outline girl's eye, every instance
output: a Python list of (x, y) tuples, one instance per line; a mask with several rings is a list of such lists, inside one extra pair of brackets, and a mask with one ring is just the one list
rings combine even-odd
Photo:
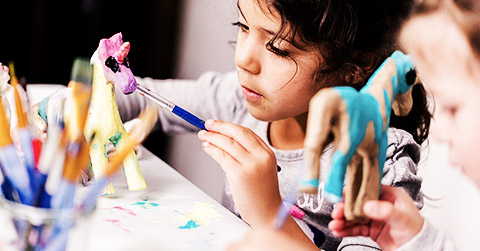
[(290, 55), (290, 53), (286, 50), (280, 49), (280, 48), (276, 46), (271, 44), (272, 43), (267, 43), (266, 46), (267, 50), (271, 52), (275, 55), (283, 58), (291, 56)]
[(442, 108), (443, 112), (444, 112), (450, 116), (455, 116), (457, 112), (458, 108), (457, 106), (445, 106), (443, 107)]
[(457, 111), (457, 107), (448, 107), (447, 110), (448, 114), (452, 115), (452, 116), (456, 115)]
[(234, 22), (236, 23), (232, 23), (232, 25), (237, 26), (239, 27), (242, 32), (245, 32), (249, 30), (249, 27), (244, 24), (243, 24), (239, 22)]

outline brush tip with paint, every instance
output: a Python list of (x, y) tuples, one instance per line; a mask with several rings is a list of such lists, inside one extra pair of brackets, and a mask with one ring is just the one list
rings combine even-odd
[(91, 65), (89, 60), (85, 58), (78, 57), (74, 60), (71, 73), (71, 81), (82, 83), (86, 84), (91, 86), (93, 81), (93, 65)]

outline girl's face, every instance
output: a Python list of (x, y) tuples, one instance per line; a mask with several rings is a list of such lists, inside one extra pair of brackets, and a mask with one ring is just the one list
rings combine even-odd
[(460, 166), (463, 171), (480, 189), (480, 63), (468, 43), (465, 36), (449, 17), (441, 13), (434, 13), (415, 18), (406, 25), (401, 35), (402, 43), (415, 62), (419, 75), (430, 92), (434, 95), (435, 105), (435, 111), (432, 132), (432, 136), (449, 144), (450, 160), (454, 165)]
[(287, 53), (290, 57), (280, 56), (266, 49), (266, 44), (281, 27), (281, 17), (276, 13), (270, 13), (265, 9), (261, 9), (255, 0), (238, 0), (239, 18), (238, 24), (239, 28), (235, 56), (235, 62), (240, 83), (243, 88), (242, 93), (246, 100), (249, 112), (257, 119), (270, 122), (287, 118), (295, 117), (307, 113), (309, 100), (318, 90), (318, 86), (315, 82), (314, 75), (320, 63), (318, 50), (312, 49), (304, 50), (294, 47), (289, 41), (289, 37), (279, 38), (273, 46)]

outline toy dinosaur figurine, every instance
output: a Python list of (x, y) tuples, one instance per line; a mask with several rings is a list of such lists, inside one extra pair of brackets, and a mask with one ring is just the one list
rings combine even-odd
[[(101, 40), (97, 49), (90, 61), (93, 66), (93, 74), (92, 93), (90, 106), (84, 132), (86, 138), (90, 139), (95, 132), (95, 136), (91, 143), (90, 154), (91, 164), (94, 176), (97, 179), (104, 174), (107, 161), (106, 145), (109, 140), (115, 147), (119, 141), (127, 133), (121, 120), (115, 98), (115, 87), (120, 88), (121, 91), (126, 94), (133, 92), (137, 85), (135, 78), (130, 68), (126, 57), (131, 45), (127, 42), (123, 42), (121, 33), (117, 33), (110, 38)], [(39, 106), (39, 114), (50, 124), (52, 118), (59, 120), (67, 111), (62, 112), (62, 116), (55, 115), (62, 109), (65, 99), (69, 97), (69, 88), (59, 91), (43, 101)], [(146, 189), (146, 184), (142, 174), (134, 151), (132, 150), (123, 162), (123, 166), (129, 190), (135, 191)], [(112, 194), (115, 190), (110, 183), (104, 190), (104, 194)]]
[[(91, 145), (90, 155), (94, 176), (97, 178), (104, 174), (107, 162), (106, 153), (106, 147), (107, 141), (111, 141), (115, 147), (119, 140), (125, 135), (126, 131), (120, 118), (117, 105), (115, 99), (115, 87), (119, 88), (123, 93), (127, 94), (135, 91), (137, 83), (128, 63), (127, 55), (130, 48), (130, 44), (122, 41), (122, 33), (117, 33), (110, 38), (101, 40), (97, 50), (91, 58), (91, 62), (94, 66), (94, 72), (91, 104), (85, 129), (85, 136), (90, 137), (95, 131), (95, 137)], [(129, 189), (134, 191), (146, 189), (146, 184), (142, 174), (134, 151), (132, 150), (129, 155), (123, 162), (124, 171)], [(103, 192), (109, 194), (115, 192), (111, 184)]]
[(325, 197), (332, 202), (342, 201), (342, 194), (345, 179), (345, 217), (350, 221), (364, 221), (363, 208), (364, 201), (378, 199), (382, 173), (386, 156), (387, 142), (387, 130), (389, 126), (391, 109), (397, 116), (405, 116), (410, 112), (413, 102), (411, 95), (411, 87), (418, 82), (412, 61), (409, 56), (396, 50), (377, 70), (369, 80), (364, 88), (358, 91), (351, 87), (337, 87), (322, 89), (312, 98), (308, 117), (306, 137), (304, 144), (306, 149), (305, 157), (306, 164), (309, 169), (304, 180), (300, 184), (301, 191), (314, 193), (318, 191), (318, 181), (320, 170), (320, 157), (328, 140), (328, 135), (333, 134), (334, 153), (332, 159), (330, 172), (325, 182), (324, 191)]

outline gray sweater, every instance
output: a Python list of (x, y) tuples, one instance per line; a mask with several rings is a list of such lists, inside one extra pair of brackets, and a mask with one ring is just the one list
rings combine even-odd
[[(203, 119), (211, 119), (227, 121), (241, 125), (251, 129), (269, 145), (276, 155), (277, 163), (281, 168), (278, 174), (280, 191), (284, 199), (295, 180), (297, 171), (303, 160), (304, 149), (292, 150), (282, 150), (276, 149), (270, 145), (267, 137), (268, 123), (256, 119), (248, 113), (245, 101), (241, 93), (241, 88), (235, 72), (223, 74), (211, 72), (206, 72), (196, 80), (155, 80), (147, 78), (137, 80), (142, 84), (181, 107)], [(331, 219), (330, 214), (333, 208), (333, 204), (324, 199), (321, 192), (324, 178), (328, 172), (329, 163), (333, 148), (328, 146), (321, 160), (321, 168), (320, 192), (314, 195), (298, 193), (296, 197), (296, 204), (304, 216), (297, 220), (299, 224), (310, 237), (315, 240), (323, 237), (321, 231), (327, 239), (320, 247), (327, 250), (379, 250), (378, 245), (369, 238), (358, 237), (341, 239), (333, 237), (327, 227)], [(389, 143), (382, 181), (382, 184), (400, 187), (404, 188), (416, 202), (417, 207), (421, 208), (423, 204), (422, 196), (420, 189), (422, 180), (417, 174), (417, 164), (420, 158), (420, 147), (416, 144), (411, 135), (402, 130), (392, 128), (388, 130)], [(130, 120), (137, 116), (149, 101), (136, 93), (126, 96), (117, 91), (117, 101), (121, 116), (123, 120)], [(198, 130), (174, 115), (162, 109), (159, 109), (159, 120), (157, 126), (166, 133), (179, 133), (194, 132)], [(223, 198), (223, 205), (238, 215), (227, 185)]]

